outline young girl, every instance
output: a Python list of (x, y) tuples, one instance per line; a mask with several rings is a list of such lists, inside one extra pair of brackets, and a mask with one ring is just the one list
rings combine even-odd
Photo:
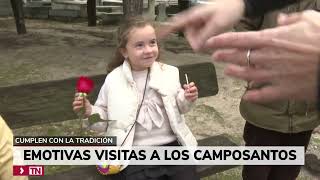
[[(106, 119), (110, 120), (106, 134), (112, 136), (117, 136), (117, 145), (141, 146), (145, 145), (164, 146), (196, 146), (197, 142), (195, 138), (185, 122), (184, 118), (181, 114), (188, 112), (191, 106), (198, 97), (198, 90), (194, 83), (186, 84), (181, 88), (178, 68), (165, 64), (159, 62), (159, 50), (155, 30), (151, 23), (140, 18), (133, 18), (128, 20), (118, 29), (118, 45), (114, 59), (108, 66), (108, 70), (111, 71), (107, 76), (98, 96), (95, 105), (91, 105), (87, 99), (84, 100), (85, 114), (87, 116), (98, 113), (102, 119)], [(196, 174), (194, 166), (128, 166), (118, 174), (111, 176), (115, 179), (163, 179), (190, 180), (199, 179)], [(73, 103), (73, 108), (76, 113), (83, 107), (83, 99), (80, 97), (76, 97)]]

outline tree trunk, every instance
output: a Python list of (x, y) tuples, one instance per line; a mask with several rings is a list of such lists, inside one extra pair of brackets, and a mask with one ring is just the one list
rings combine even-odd
[(148, 15), (150, 19), (154, 20), (155, 16), (155, 0), (148, 0)]
[(123, 10), (125, 18), (131, 17), (139, 15), (142, 15), (143, 11), (143, 0), (123, 0)]
[[(190, 1), (188, 0), (178, 0), (179, 12), (180, 10), (180, 12), (185, 10), (189, 8), (191, 5)], [(180, 32), (178, 33), (179, 37), (183, 37), (184, 36), (183, 32)]]
[(191, 6), (191, 4), (190, 0), (178, 0), (178, 4), (180, 12), (181, 11), (183, 11), (187, 9)]
[(88, 22), (88, 26), (96, 26), (96, 0), (87, 0), (87, 10)]
[(26, 29), (25, 25), (23, 9), (23, 5), (21, 0), (11, 0), (11, 4), (13, 11), (15, 19), (15, 21), (18, 35), (19, 34), (24, 34), (26, 33)]

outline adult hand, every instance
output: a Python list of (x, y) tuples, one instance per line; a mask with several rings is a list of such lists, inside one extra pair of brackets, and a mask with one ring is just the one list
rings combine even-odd
[(292, 13), (288, 15), (284, 14), (280, 14), (278, 18), (278, 24), (281, 25), (287, 25), (295, 23), (299, 21), (303, 21), (304, 20), (308, 22), (316, 24), (319, 26), (320, 22), (319, 19), (320, 15), (318, 11), (311, 10), (307, 10), (305, 11), (296, 13)]
[(320, 12), (310, 10), (300, 13), (296, 13), (288, 15), (281, 14), (278, 19), (281, 26), (274, 28), (260, 31), (252, 32), (233, 32), (227, 33), (217, 36), (210, 38), (206, 43), (206, 47), (211, 49), (240, 48), (258, 48), (263, 47), (268, 45), (270, 46), (283, 47), (291, 50), (316, 52), (320, 51), (320, 47), (319, 43), (320, 39), (320, 21), (316, 21), (320, 19)]
[[(279, 20), (282, 26), (275, 28), (256, 32), (234, 33), (228, 33), (214, 37), (208, 40), (206, 46), (218, 50), (213, 55), (214, 60), (230, 63), (225, 69), (225, 73), (230, 76), (258, 83), (268, 84), (259, 89), (248, 90), (244, 96), (244, 99), (257, 102), (262, 102), (285, 99), (291, 99), (315, 101), (317, 94), (317, 76), (319, 63), (320, 45), (320, 34), (319, 36), (320, 27), (319, 23), (315, 23), (314, 18), (319, 19), (319, 13), (314, 11), (307, 11), (300, 14), (295, 14), (291, 16), (282, 16)], [(246, 56), (248, 49), (252, 49), (250, 56), (250, 62), (253, 66), (247, 66)]]
[(167, 25), (163, 26), (158, 29), (158, 37), (163, 37), (167, 35), (172, 32), (183, 30), (188, 41), (193, 49), (197, 51), (201, 49), (205, 43), (210, 37), (226, 31), (232, 28), (233, 25), (239, 21), (242, 16), (244, 12), (244, 4), (243, 0), (225, 0), (221, 1), (208, 1), (208, 4), (196, 6), (190, 9), (180, 13), (175, 16), (171, 19)]

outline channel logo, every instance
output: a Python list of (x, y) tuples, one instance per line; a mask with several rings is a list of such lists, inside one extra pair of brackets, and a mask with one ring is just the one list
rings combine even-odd
[(29, 165), (31, 166), (13, 166), (13, 176), (44, 176), (44, 166), (40, 166), (32, 165), (33, 166)]

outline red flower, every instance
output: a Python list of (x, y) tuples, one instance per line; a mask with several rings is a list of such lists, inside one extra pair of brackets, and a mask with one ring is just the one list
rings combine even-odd
[(82, 76), (78, 79), (76, 86), (77, 90), (77, 92), (85, 93), (89, 94), (94, 88), (94, 84), (93, 80), (89, 79), (88, 77)]

